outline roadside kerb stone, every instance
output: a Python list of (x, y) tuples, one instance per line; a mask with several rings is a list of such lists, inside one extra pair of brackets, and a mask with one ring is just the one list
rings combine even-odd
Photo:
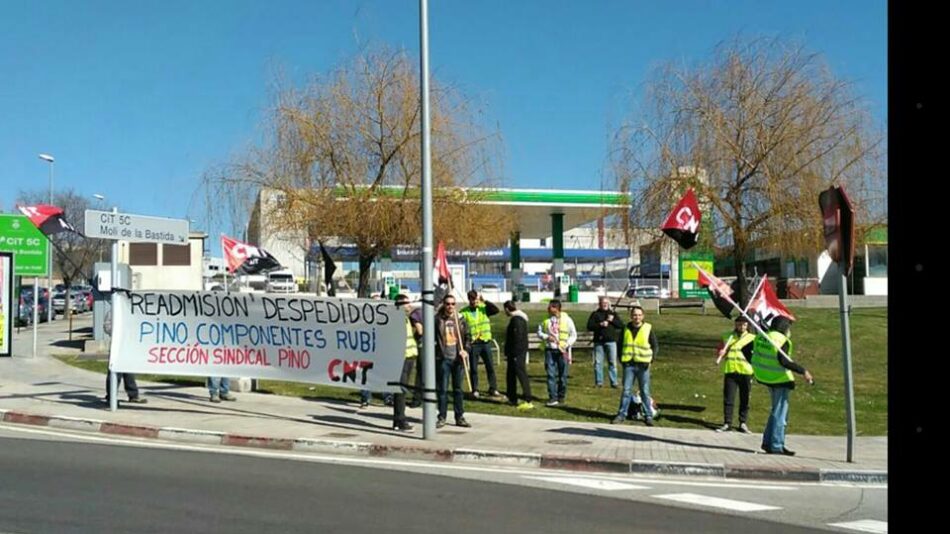
[(172, 427), (163, 427), (159, 430), (158, 439), (189, 443), (196, 443), (210, 445), (221, 445), (226, 435), (224, 432), (200, 430)]
[(725, 465), (721, 464), (711, 464), (680, 462), (657, 462), (653, 461), (633, 460), (630, 465), (630, 469), (631, 473), (644, 474), (689, 476), (720, 478), (725, 478)]
[(541, 464), (542, 455), (535, 453), (525, 453), (498, 451), (491, 451), (459, 448), (453, 451), (453, 461), (465, 463), (496, 464), (538, 468)]

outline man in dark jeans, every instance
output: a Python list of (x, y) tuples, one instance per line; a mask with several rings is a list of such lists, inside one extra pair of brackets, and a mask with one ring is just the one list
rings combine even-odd
[(453, 295), (449, 294), (443, 298), (443, 303), (438, 311), (435, 322), (435, 338), (436, 358), (435, 367), (437, 384), (438, 404), (438, 419), (436, 423), (436, 429), (446, 426), (447, 408), (447, 382), (450, 376), (452, 383), (455, 421), (457, 426), (462, 427), (472, 426), (465, 420), (462, 387), (462, 381), (464, 377), (464, 365), (463, 361), (468, 355), (463, 346), (463, 340), (466, 334), (466, 322), (459, 318), (455, 310), (456, 300)]
[(476, 290), (472, 290), (467, 293), (469, 305), (459, 310), (458, 315), (464, 320), (471, 339), (466, 343), (470, 357), (469, 361), (470, 367), (469, 371), (472, 388), (472, 396), (478, 399), (478, 368), (479, 358), (484, 363), (489, 384), (488, 396), (495, 397), (501, 396), (497, 386), (497, 380), (493, 362), (491, 356), (491, 344), (492, 338), (490, 317), (495, 315), (500, 311), (496, 305), (488, 301), (483, 300)]
[[(517, 309), (515, 303), (509, 300), (504, 303), (505, 313), (511, 318), (507, 327), (504, 351), (507, 363), (507, 396), (510, 404), (517, 406), (519, 410), (529, 410), (533, 408), (529, 379), (526, 370), (526, 362), (528, 350), (528, 319), (525, 313)], [(520, 381), (524, 400), (519, 405), (517, 398), (516, 380)]]
[(600, 296), (598, 309), (591, 313), (587, 325), (587, 330), (594, 333), (593, 342), (595, 387), (603, 387), (603, 367), (605, 356), (608, 360), (608, 375), (611, 388), (618, 388), (617, 365), (617, 343), (619, 335), (624, 327), (623, 323), (610, 307), (609, 299), (605, 296)]

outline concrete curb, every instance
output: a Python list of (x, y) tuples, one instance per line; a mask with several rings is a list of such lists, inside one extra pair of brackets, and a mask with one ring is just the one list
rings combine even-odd
[(362, 442), (300, 438), (296, 439), (238, 435), (221, 432), (172, 427), (153, 427), (62, 416), (35, 415), (17, 411), (0, 409), (0, 422), (46, 427), (69, 430), (210, 445), (219, 445), (340, 455), (383, 457), (397, 459), (510, 466), (590, 472), (668, 475), (725, 479), (749, 479), (775, 481), (836, 482), (866, 484), (887, 484), (887, 471), (799, 468), (672, 462), (607, 460), (577, 456), (482, 450), (462, 448), (450, 449), (412, 445), (387, 445)]

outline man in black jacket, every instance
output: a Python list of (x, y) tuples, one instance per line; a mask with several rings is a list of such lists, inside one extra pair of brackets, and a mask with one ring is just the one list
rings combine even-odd
[[(509, 300), (504, 303), (504, 311), (510, 318), (507, 328), (504, 351), (507, 363), (507, 395), (510, 405), (517, 405), (519, 410), (529, 410), (533, 408), (529, 379), (526, 370), (526, 362), (528, 350), (528, 319), (525, 313), (517, 309), (515, 303)], [(516, 378), (521, 384), (524, 401), (518, 405), (517, 399)]]
[(599, 307), (590, 315), (587, 325), (587, 330), (594, 333), (593, 342), (595, 387), (603, 387), (603, 365), (606, 353), (608, 357), (608, 377), (612, 388), (618, 388), (617, 365), (617, 344), (619, 335), (623, 327), (623, 323), (610, 307), (609, 299), (605, 296), (601, 296), (599, 300)]

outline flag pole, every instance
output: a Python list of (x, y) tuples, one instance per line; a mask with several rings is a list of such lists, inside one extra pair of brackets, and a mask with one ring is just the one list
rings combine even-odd
[[(467, 351), (465, 357), (459, 355), (462, 360), (464, 374), (465, 382), (469, 393), (473, 391), (471, 381), (469, 374), (469, 368), (467, 358)], [(457, 311), (458, 307), (457, 304), (453, 309), (454, 318), (460, 338), (461, 345), (464, 352), (464, 339), (461, 339), (461, 322)], [(449, 281), (449, 291), (456, 299), (457, 302), (459, 297), (455, 295), (455, 288), (450, 274)]]
[[(752, 320), (742, 308), (727, 294), (720, 292), (718, 293), (737, 310), (756, 330), (776, 348), (776, 350), (786, 358), (792, 360), (767, 334), (756, 322)], [(693, 266), (711, 281), (713, 277), (707, 273), (694, 261), (691, 261)]]

